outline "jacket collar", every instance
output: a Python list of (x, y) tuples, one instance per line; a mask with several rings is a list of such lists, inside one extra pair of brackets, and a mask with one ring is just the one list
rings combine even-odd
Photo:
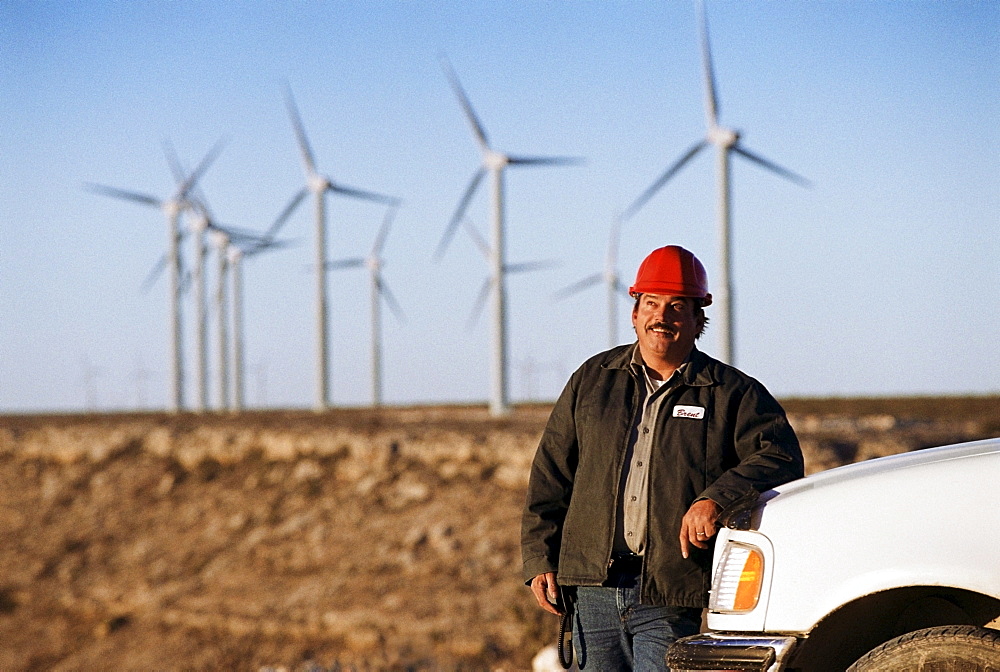
[[(710, 365), (714, 360), (695, 347), (689, 357), (688, 364), (682, 372), (683, 384), (690, 386), (708, 386), (717, 382), (710, 369)], [(607, 358), (601, 366), (606, 369), (629, 370), (638, 342), (609, 351)]]

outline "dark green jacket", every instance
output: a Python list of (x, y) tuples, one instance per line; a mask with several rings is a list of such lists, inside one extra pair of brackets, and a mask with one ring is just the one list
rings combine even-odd
[[(780, 405), (758, 381), (695, 349), (684, 372), (682, 385), (667, 393), (656, 427), (657, 445), (651, 457), (647, 543), (643, 564), (641, 602), (647, 604), (705, 608), (711, 579), (712, 550), (694, 549), (687, 560), (682, 557), (678, 540), (681, 519), (696, 498), (709, 498), (724, 507), (752, 490), (763, 491), (803, 475), (803, 461), (798, 441)], [(524, 580), (549, 571), (557, 572), (560, 585), (599, 585), (606, 580), (612, 549), (619, 483), (630, 431), (641, 408), (642, 390), (630, 367), (634, 344), (618, 347), (590, 358), (573, 374), (552, 411), (533, 461), (522, 522), (522, 551)]]

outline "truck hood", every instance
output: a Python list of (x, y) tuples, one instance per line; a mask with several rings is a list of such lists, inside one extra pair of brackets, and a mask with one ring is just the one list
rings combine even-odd
[(925, 449), (860, 462), (817, 473), (777, 487), (761, 496), (761, 506), (773, 507), (780, 502), (782, 506), (791, 499), (810, 491), (846, 487), (853, 490), (852, 485), (862, 486), (861, 482), (882, 480), (886, 474), (921, 468), (926, 469), (939, 464), (956, 460), (981, 459), (1000, 452), (1000, 437), (978, 441)]

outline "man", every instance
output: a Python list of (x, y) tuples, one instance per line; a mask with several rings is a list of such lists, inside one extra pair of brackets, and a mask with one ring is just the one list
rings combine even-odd
[(691, 252), (675, 245), (654, 250), (640, 266), (630, 293), (636, 301), (631, 316), (638, 341), (590, 357), (572, 376), (553, 408), (533, 461), (522, 524), (523, 574), (541, 608), (560, 615), (560, 586), (574, 604), (573, 639), (579, 667), (601, 671), (665, 669), (666, 648), (675, 639), (698, 632), (709, 589), (715, 521), (722, 509), (753, 491), (760, 492), (803, 475), (803, 461), (798, 442), (781, 406), (758, 381), (696, 349), (695, 342), (708, 323), (703, 308), (711, 303), (704, 266)]

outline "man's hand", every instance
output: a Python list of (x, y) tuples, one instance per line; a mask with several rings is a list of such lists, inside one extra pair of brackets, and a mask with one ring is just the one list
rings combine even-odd
[(716, 533), (715, 522), (721, 510), (720, 506), (715, 502), (709, 499), (703, 499), (693, 503), (682, 519), (679, 538), (682, 557), (689, 558), (690, 545), (703, 549), (708, 549), (708, 540)]
[(555, 572), (547, 572), (542, 574), (535, 576), (531, 582), (531, 589), (540, 607), (549, 612), (561, 616), (563, 612), (556, 608), (556, 603), (558, 599), (558, 585)]

